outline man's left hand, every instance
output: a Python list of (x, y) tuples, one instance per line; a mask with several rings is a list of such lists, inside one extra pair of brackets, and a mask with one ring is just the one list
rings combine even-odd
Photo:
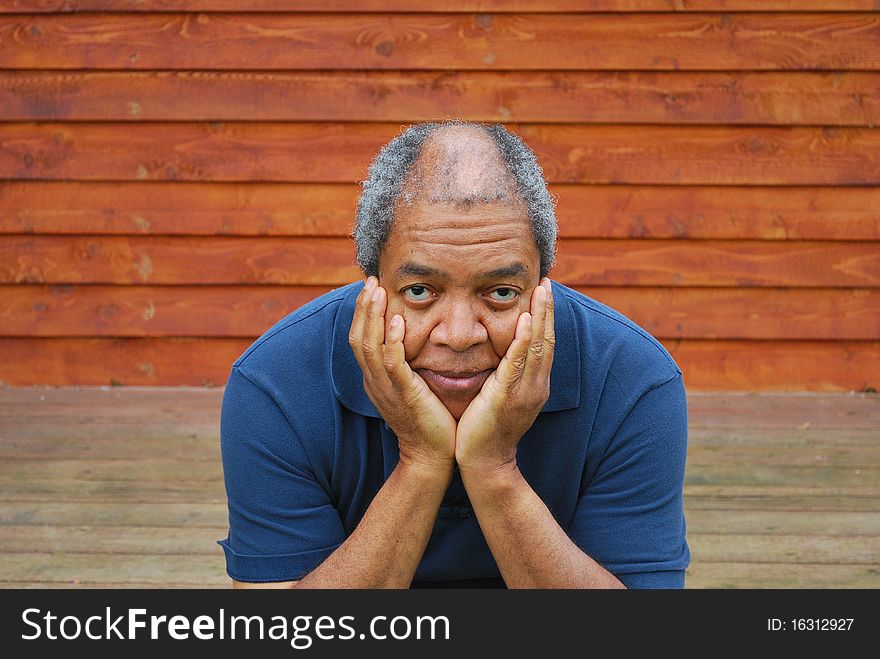
[(521, 438), (532, 425), (549, 397), (550, 389), (550, 376), (554, 353), (555, 335), (552, 288), (549, 278), (544, 278), (532, 293), (529, 312), (521, 314), (518, 320), (514, 339), (496, 370), (487, 379), (480, 392), (463, 413), (457, 426), (455, 456), (460, 469), (486, 472), (516, 465), (516, 447)]

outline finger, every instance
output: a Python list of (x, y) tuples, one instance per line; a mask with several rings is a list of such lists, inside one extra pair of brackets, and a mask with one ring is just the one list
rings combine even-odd
[(376, 286), (372, 292), (366, 310), (366, 318), (363, 331), (362, 350), (367, 369), (372, 376), (381, 379), (387, 379), (383, 363), (383, 346), (385, 339), (385, 325), (384, 316), (386, 304), (386, 293), (382, 287)]
[(545, 347), (544, 338), (547, 315), (547, 291), (544, 286), (540, 285), (533, 290), (531, 301), (531, 315), (532, 313), (530, 341), (525, 367), (530, 372), (539, 372), (545, 355)]
[(521, 379), (524, 370), (530, 342), (531, 332), (532, 316), (528, 311), (519, 316), (514, 338), (496, 370), (496, 378), (506, 389), (515, 388)]
[(542, 284), (547, 291), (546, 306), (546, 317), (544, 325), (544, 348), (545, 352), (542, 364), (542, 369), (548, 378), (552, 367), (553, 359), (555, 348), (555, 306), (551, 282), (549, 278), (544, 278)]
[(392, 318), (385, 336), (384, 355), (384, 366), (389, 378), (396, 389), (403, 390), (412, 386), (413, 373), (405, 359), (404, 337), (405, 333), (405, 322), (401, 315), (395, 314)]
[(366, 365), (363, 358), (362, 349), (363, 334), (367, 311), (371, 295), (377, 284), (377, 279), (371, 276), (366, 279), (365, 284), (357, 298), (351, 326), (349, 334), (349, 343), (356, 359), (364, 372), (366, 372)]

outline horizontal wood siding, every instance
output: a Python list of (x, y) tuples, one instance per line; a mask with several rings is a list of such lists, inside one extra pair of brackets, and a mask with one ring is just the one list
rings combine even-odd
[[(81, 337), (99, 336), (142, 337), (251, 337), (259, 334), (277, 320), (332, 287), (304, 285), (256, 286), (226, 285), (121, 286), (64, 284), (60, 285), (0, 285), (0, 315), (8, 336)], [(781, 288), (647, 287), (611, 286), (603, 287), (578, 287), (581, 292), (630, 316), (638, 316), (644, 328), (660, 339), (828, 339), (871, 340), (877, 338), (880, 297), (879, 289)]]
[(140, 14), (105, 13), (16, 15), (0, 17), (0, 58), (9, 68), (42, 69), (286, 70), (290, 69), (499, 70), (756, 70), (801, 69), (871, 71), (880, 65), (880, 18), (874, 13), (786, 13), (633, 14), (624, 17), (611, 13), (583, 14), (361, 13), (277, 14), (162, 13)]
[[(36, 379), (51, 382), (74, 382), (81, 385), (127, 385), (152, 386), (172, 382), (187, 386), (221, 386), (226, 382), (232, 362), (252, 343), (252, 338), (80, 338), (0, 337), (0, 367), (5, 385), (26, 386)], [(803, 382), (818, 390), (860, 390), (872, 388), (880, 366), (880, 341), (704, 340), (662, 340), (684, 373), (688, 384), (696, 390), (716, 390), (721, 384), (731, 390), (776, 391), (792, 387), (791, 382)], [(34, 364), (39, 364), (40, 372), (34, 377)]]
[[(289, 236), (348, 236), (351, 231), (359, 187), (354, 184), (302, 184), (140, 182), (56, 182), (8, 181), (0, 185), (0, 234), (158, 235)], [(563, 238), (655, 238), (741, 240), (873, 241), (880, 237), (880, 187), (657, 186), (552, 184), (550, 188), (556, 199), (560, 233)]]
[[(0, 168), (8, 179), (126, 181), (150, 180), (199, 181), (344, 182), (364, 178), (372, 155), (399, 131), (399, 124), (338, 123), (213, 123), (193, 123), (20, 123), (0, 124)], [(845, 127), (725, 127), (581, 125), (524, 125), (517, 130), (535, 151), (550, 183), (677, 185), (880, 185), (880, 130)]]
[(632, 317), (670, 348), (692, 390), (871, 390), (880, 386), (880, 13), (874, 0), (469, 0), (253, 1), (245, 14), (234, 0), (11, 0), (0, 5), (0, 383), (13, 384), (223, 385), (232, 361), (271, 324), (317, 295), (358, 278), (350, 236), (359, 185), (376, 150), (408, 122), (452, 118), (503, 122), (533, 146), (557, 200), (561, 239), (555, 278)]
[[(838, 12), (871, 11), (876, 9), (876, 0), (448, 0), (442, 3), (435, 0), (296, 0), (248, 0), (247, 9), (251, 12), (410, 12), (414, 11), (446, 13), (452, 11), (501, 12), (614, 12), (771, 11), (833, 11)], [(242, 11), (241, 0), (6, 0), (0, 7), (0, 13), (45, 12), (89, 12), (94, 11), (149, 12), (182, 11), (233, 12)]]

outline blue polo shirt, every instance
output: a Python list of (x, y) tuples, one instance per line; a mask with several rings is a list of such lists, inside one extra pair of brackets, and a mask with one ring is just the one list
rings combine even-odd
[[(357, 296), (363, 285), (360, 281), (321, 296), (279, 321), (234, 362), (225, 390), (221, 420), (222, 455), (229, 510), (229, 536), (220, 542), (225, 552), (228, 576), (241, 582), (268, 582), (300, 579), (320, 564), (351, 534), (399, 459), (397, 439), (367, 396), (348, 338)], [(618, 312), (553, 281), (557, 340), (548, 402), (517, 448), (518, 469), (576, 545), (631, 588), (682, 588), (689, 559), (682, 502), (687, 439), (687, 407), (681, 372), (664, 348), (646, 332)], [(457, 472), (442, 502), (430, 540), (415, 576), (414, 586), (504, 586)]]

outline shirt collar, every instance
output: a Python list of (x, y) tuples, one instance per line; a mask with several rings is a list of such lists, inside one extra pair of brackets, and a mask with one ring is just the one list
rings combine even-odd
[[(571, 304), (561, 285), (552, 281), (555, 305), (556, 342), (551, 377), (551, 393), (541, 413), (577, 408), (580, 402), (581, 382), (581, 372), (579, 339)], [(349, 286), (349, 292), (343, 298), (338, 308), (333, 330), (333, 340), (331, 352), (331, 368), (333, 388), (336, 396), (345, 407), (361, 415), (382, 418), (363, 388), (362, 373), (349, 344), (348, 338), (357, 297), (364, 284), (360, 282)]]

